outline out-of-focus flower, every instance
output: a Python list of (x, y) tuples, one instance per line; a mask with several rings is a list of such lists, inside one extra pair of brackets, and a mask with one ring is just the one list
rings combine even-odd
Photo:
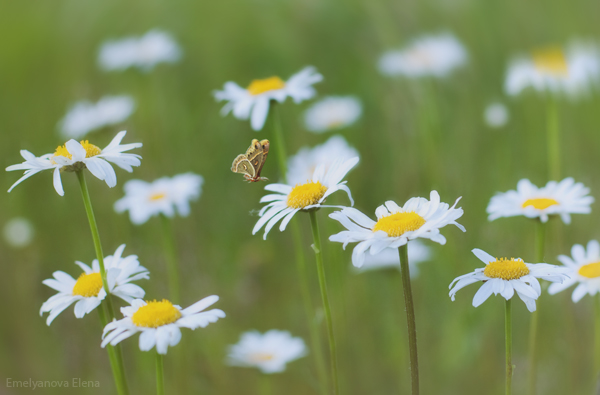
[(360, 117), (362, 113), (362, 106), (360, 100), (353, 96), (331, 96), (325, 98), (314, 104), (305, 112), (304, 117), (306, 127), (309, 131), (320, 133), (349, 126), (357, 121)]
[(169, 33), (158, 30), (152, 30), (140, 37), (128, 37), (123, 39), (105, 42), (100, 49), (98, 61), (102, 69), (107, 71), (118, 70), (122, 70), (132, 67), (137, 67), (143, 70), (148, 71), (152, 69), (159, 63), (175, 63), (181, 58), (182, 52), (179, 46)]
[(31, 222), (25, 218), (15, 217), (6, 222), (3, 230), (4, 238), (9, 245), (18, 248), (24, 247), (30, 244), (34, 236), (34, 228)]
[(157, 215), (162, 214), (168, 217), (173, 217), (176, 212), (182, 216), (188, 216), (190, 212), (190, 202), (196, 200), (200, 197), (203, 180), (202, 176), (191, 173), (187, 173), (177, 175), (171, 178), (167, 177), (160, 178), (152, 182), (147, 182), (140, 180), (129, 180), (124, 184), (125, 196), (116, 202), (114, 206), (115, 210), (120, 213), (125, 211), (129, 211), (131, 221), (137, 225), (144, 223), (150, 218)]
[[(362, 267), (355, 269), (360, 273), (368, 271), (390, 269), (395, 269), (400, 271), (400, 264), (399, 253), (397, 249), (390, 249), (388, 248), (374, 255), (370, 254), (365, 254), (365, 260)], [(428, 260), (431, 258), (431, 249), (419, 240), (412, 240), (408, 249), (409, 271), (411, 278), (417, 278), (419, 274), (419, 264)]]
[(564, 266), (566, 274), (569, 278), (560, 284), (556, 283), (549, 286), (548, 291), (551, 294), (555, 294), (564, 290), (578, 283), (572, 294), (572, 300), (576, 303), (580, 300), (587, 294), (594, 297), (600, 290), (600, 243), (595, 240), (591, 240), (587, 245), (587, 250), (581, 245), (577, 244), (572, 247), (571, 253), (572, 257), (561, 255), (557, 258)]
[(287, 182), (291, 185), (303, 183), (311, 179), (317, 166), (322, 165), (327, 169), (337, 160), (345, 160), (359, 156), (358, 151), (349, 145), (343, 137), (335, 134), (324, 143), (316, 146), (314, 148), (304, 147), (299, 150), (296, 155), (292, 156), (288, 160)]
[(296, 104), (315, 96), (316, 92), (312, 85), (321, 81), (324, 77), (313, 67), (306, 67), (285, 81), (276, 76), (270, 77), (265, 79), (253, 80), (247, 88), (243, 88), (231, 81), (224, 84), (223, 90), (214, 92), (215, 98), (219, 101), (225, 101), (229, 102), (222, 108), (221, 114), (225, 117), (231, 110), (237, 119), (246, 120), (250, 119), (252, 129), (258, 131), (262, 129), (268, 115), (271, 99), (281, 103), (285, 101), (287, 97), (291, 97)]
[(459, 40), (453, 35), (449, 33), (444, 33), (440, 34), (422, 36), (415, 39), (406, 47), (400, 50), (392, 50), (383, 54), (379, 61), (379, 69), (382, 74), (389, 76), (394, 76), (401, 75), (410, 78), (415, 78), (427, 76), (431, 76), (439, 78), (443, 78), (450, 74), (453, 70), (467, 63), (467, 52)]
[(268, 374), (284, 372), (287, 363), (305, 356), (307, 352), (304, 341), (300, 338), (291, 336), (290, 332), (277, 330), (270, 330), (263, 334), (256, 331), (251, 331), (243, 333), (238, 343), (229, 347), (227, 358), (227, 364), (232, 366), (253, 367), (260, 369), (262, 373)]
[(134, 100), (128, 96), (105, 96), (95, 103), (87, 101), (81, 101), (74, 104), (58, 125), (62, 135), (66, 138), (80, 138), (92, 131), (107, 126), (118, 124), (124, 121), (131, 115), (134, 110), (135, 106)]
[(508, 110), (505, 105), (499, 102), (495, 102), (490, 104), (485, 108), (484, 115), (484, 119), (487, 125), (492, 128), (500, 128), (506, 125), (509, 119), (509, 114)]

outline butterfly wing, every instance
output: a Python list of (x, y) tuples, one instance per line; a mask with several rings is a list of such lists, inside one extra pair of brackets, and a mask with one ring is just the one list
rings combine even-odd
[(232, 169), (231, 167), (232, 172), (237, 173), (243, 174), (253, 179), (256, 175), (255, 169), (252, 164), (244, 154), (242, 154), (237, 156), (234, 160), (232, 164)]

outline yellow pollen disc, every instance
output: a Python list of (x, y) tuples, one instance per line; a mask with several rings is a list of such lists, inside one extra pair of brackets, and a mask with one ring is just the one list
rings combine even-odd
[(269, 91), (283, 89), (285, 86), (285, 82), (278, 77), (274, 76), (264, 79), (253, 80), (247, 88), (248, 92), (252, 95), (258, 95)]
[(500, 278), (506, 280), (518, 279), (530, 273), (523, 260), (511, 258), (509, 261), (507, 258), (496, 258), (496, 261), (488, 263), (484, 270), (484, 275), (490, 278)]
[(560, 203), (554, 199), (546, 198), (537, 198), (533, 199), (529, 199), (525, 201), (522, 205), (523, 209), (529, 206), (531, 206), (536, 209), (543, 210), (554, 205), (558, 205)]
[(264, 362), (272, 360), (275, 356), (273, 354), (265, 353), (255, 353), (251, 355), (250, 354), (249, 358), (251, 361), (259, 363), (260, 362)]
[(102, 279), (100, 273), (89, 273), (91, 274), (82, 273), (77, 280), (73, 288), (72, 294), (85, 297), (92, 297), (98, 295), (103, 286)]
[(149, 200), (154, 201), (161, 200), (165, 198), (166, 197), (166, 193), (155, 193), (151, 195), (150, 194)]
[(315, 182), (308, 182), (304, 184), (297, 184), (288, 195), (287, 204), (289, 208), (301, 209), (311, 205), (317, 204), (327, 191), (327, 187), (323, 186), (319, 181)]
[(140, 327), (155, 328), (173, 323), (181, 317), (181, 312), (176, 308), (173, 305), (170, 301), (164, 299), (161, 301), (149, 301), (146, 305), (139, 308), (132, 316), (132, 321), (136, 326)]
[(381, 230), (387, 233), (391, 237), (398, 237), (407, 232), (416, 230), (426, 223), (425, 219), (413, 211), (409, 212), (401, 212), (389, 215), (378, 220), (373, 229), (373, 233)]
[(539, 50), (534, 52), (532, 58), (535, 67), (539, 72), (556, 76), (566, 76), (568, 72), (568, 67), (566, 58), (563, 51), (559, 48), (546, 48), (548, 49)]
[(595, 278), (600, 277), (600, 262), (596, 262), (588, 264), (587, 264), (580, 267), (578, 271), (578, 274), (584, 277), (589, 278)]
[[(86, 151), (86, 159), (97, 155), (101, 153), (101, 149), (93, 144), (90, 144), (88, 140), (82, 140), (80, 143)], [(67, 158), (72, 159), (72, 156), (66, 148), (66, 145), (58, 146), (53, 156), (62, 156)]]

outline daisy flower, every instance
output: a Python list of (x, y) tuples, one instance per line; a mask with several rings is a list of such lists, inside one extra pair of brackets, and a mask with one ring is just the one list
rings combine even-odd
[(547, 183), (545, 187), (539, 188), (534, 185), (527, 179), (523, 179), (518, 182), (516, 190), (496, 194), (491, 200), (487, 208), (488, 218), (491, 221), (501, 217), (508, 217), (522, 215), (529, 218), (539, 218), (543, 222), (547, 222), (550, 215), (559, 215), (565, 224), (569, 224), (571, 220), (570, 214), (586, 214), (591, 212), (590, 204), (594, 202), (594, 198), (588, 195), (589, 189), (581, 183), (575, 183), (573, 178), (567, 178), (559, 182), (551, 181)]
[(459, 197), (451, 208), (449, 204), (440, 202), (440, 197), (437, 191), (431, 191), (429, 200), (419, 197), (409, 199), (402, 208), (392, 201), (388, 201), (376, 209), (377, 221), (374, 221), (358, 210), (353, 208), (345, 208), (330, 214), (331, 218), (340, 222), (347, 230), (331, 236), (328, 240), (343, 243), (344, 248), (350, 243), (359, 242), (353, 251), (352, 258), (353, 265), (360, 268), (364, 265), (367, 249), (371, 255), (375, 255), (387, 248), (397, 249), (412, 240), (419, 238), (426, 238), (441, 244), (445, 244), (446, 240), (440, 233), (439, 229), (452, 223), (464, 232), (465, 228), (455, 221), (463, 215), (463, 208), (454, 208), (460, 199)]
[[(58, 315), (72, 304), (76, 302), (74, 310), (76, 318), (81, 318), (96, 308), (106, 296), (100, 272), (99, 262), (95, 258), (91, 267), (76, 260), (76, 264), (84, 271), (76, 280), (68, 274), (62, 271), (53, 272), (53, 279), (44, 280), (43, 283), (59, 292), (47, 300), (40, 309), (40, 315), (46, 312), (50, 312), (46, 322), (48, 326)], [(119, 246), (113, 255), (104, 258), (107, 280), (110, 293), (130, 303), (136, 298), (141, 298), (145, 295), (144, 289), (130, 282), (142, 279), (149, 279), (149, 273), (147, 269), (139, 264), (138, 257), (133, 255), (121, 257), (126, 244)]]
[(499, 294), (507, 300), (511, 299), (516, 292), (530, 312), (534, 312), (536, 308), (535, 300), (541, 295), (541, 289), (538, 278), (552, 282), (562, 282), (567, 278), (564, 269), (557, 266), (544, 263), (533, 264), (524, 262), (521, 258), (496, 258), (480, 249), (472, 249), (473, 254), (486, 264), (485, 268), (480, 268), (471, 273), (458, 277), (452, 281), (449, 287), (451, 300), (454, 301), (456, 292), (468, 285), (483, 280), (483, 284), (476, 293), (473, 299), (473, 306), (477, 307), (490, 297), (492, 293), (495, 295)]
[(274, 76), (264, 79), (253, 80), (247, 88), (243, 88), (231, 81), (226, 83), (222, 91), (215, 91), (214, 96), (219, 101), (228, 101), (220, 113), (225, 117), (231, 110), (237, 119), (246, 120), (250, 119), (252, 129), (258, 131), (262, 129), (267, 117), (271, 99), (281, 103), (285, 101), (287, 97), (291, 97), (296, 104), (315, 96), (316, 92), (312, 85), (323, 80), (322, 75), (316, 72), (315, 67), (306, 67), (284, 82), (280, 77)]
[(35, 232), (33, 225), (30, 221), (25, 218), (15, 217), (6, 222), (3, 229), (3, 235), (6, 242), (11, 246), (17, 248), (21, 248), (29, 245), (33, 239)]
[(155, 347), (157, 352), (163, 355), (167, 353), (168, 347), (177, 345), (181, 338), (180, 328), (188, 328), (193, 330), (199, 327), (205, 327), (221, 318), (225, 317), (225, 313), (219, 309), (214, 309), (207, 311), (202, 311), (219, 300), (219, 296), (213, 295), (205, 298), (184, 309), (177, 305), (173, 305), (169, 300), (155, 301), (146, 301), (139, 299), (134, 300), (130, 306), (122, 307), (121, 311), (125, 317), (120, 320), (116, 320), (106, 325), (103, 332), (103, 340), (100, 346), (105, 347), (108, 343), (114, 346), (123, 340), (140, 332), (139, 345), (141, 351), (149, 351)]
[(465, 64), (467, 60), (467, 53), (464, 47), (456, 37), (449, 33), (441, 33), (443, 34), (429, 35), (420, 37), (414, 40), (405, 48), (401, 50), (395, 50), (389, 51), (383, 54), (379, 61), (379, 71), (386, 76), (394, 76), (401, 75), (410, 78), (416, 78), (430, 76), (439, 78), (443, 78), (450, 74), (453, 70)]
[(21, 150), (21, 155), (25, 160), (25, 162), (7, 167), (5, 171), (25, 170), (24, 176), (12, 185), (8, 191), (9, 192), (16, 186), (26, 179), (44, 170), (53, 170), (53, 180), (54, 188), (60, 196), (64, 195), (60, 173), (64, 171), (77, 171), (86, 168), (97, 178), (106, 182), (109, 187), (114, 187), (116, 183), (116, 174), (109, 162), (113, 163), (128, 172), (132, 172), (132, 166), (139, 166), (141, 162), (141, 156), (124, 152), (132, 149), (141, 147), (143, 143), (137, 143), (121, 145), (121, 142), (127, 131), (121, 131), (103, 150), (85, 140), (78, 142), (72, 139), (66, 142), (65, 145), (59, 146), (53, 154), (47, 154), (37, 157), (27, 150)]
[(258, 368), (261, 372), (266, 374), (279, 373), (284, 371), (287, 363), (303, 357), (307, 354), (306, 346), (303, 340), (297, 337), (292, 337), (288, 331), (270, 330), (263, 334), (256, 331), (250, 331), (242, 334), (240, 340), (237, 344), (229, 346), (227, 358), (227, 364), (231, 366), (252, 367)]
[(356, 122), (360, 117), (362, 113), (362, 106), (360, 100), (353, 96), (329, 96), (312, 105), (305, 113), (304, 117), (305, 125), (308, 130), (316, 133), (320, 133), (349, 126)]
[(184, 217), (189, 215), (190, 211), (190, 202), (198, 199), (200, 195), (203, 182), (203, 177), (192, 173), (186, 173), (177, 175), (173, 177), (163, 177), (151, 182), (147, 182), (140, 180), (132, 180), (128, 181), (124, 184), (125, 196), (115, 203), (114, 208), (118, 213), (129, 211), (131, 221), (137, 225), (144, 223), (153, 216), (161, 214), (171, 218), (177, 214)]
[(355, 148), (351, 147), (343, 137), (338, 135), (334, 135), (325, 142), (312, 148), (306, 147), (301, 148), (296, 154), (288, 159), (287, 168), (287, 182), (291, 185), (302, 183), (311, 178), (317, 166), (321, 164), (324, 165), (326, 170), (337, 160), (345, 160), (360, 156)]
[(531, 88), (542, 93), (548, 92), (553, 93), (564, 93), (571, 98), (575, 98), (589, 92), (590, 87), (597, 83), (600, 76), (600, 54), (595, 46), (575, 41), (565, 48), (555, 47), (541, 49), (528, 56), (520, 56), (511, 62), (508, 69), (505, 82), (505, 91), (510, 95), (514, 96), (520, 94), (524, 89)]
[[(377, 270), (394, 269), (400, 271), (400, 262), (398, 250), (388, 248), (374, 255), (368, 254), (365, 255), (365, 260), (362, 267), (356, 269), (356, 271), (360, 273)], [(408, 250), (409, 271), (411, 279), (413, 278), (417, 278), (419, 274), (419, 264), (431, 259), (431, 248), (427, 246), (419, 240), (412, 241)]]
[(587, 245), (587, 250), (581, 245), (577, 244), (572, 247), (571, 253), (572, 257), (561, 255), (557, 258), (564, 265), (565, 273), (570, 277), (561, 284), (551, 284), (548, 289), (548, 292), (553, 295), (566, 289), (577, 283), (578, 285), (572, 293), (572, 299), (576, 304), (580, 299), (587, 294), (594, 296), (600, 291), (600, 244), (595, 240), (591, 240)]
[(490, 104), (485, 108), (484, 115), (484, 119), (487, 125), (492, 128), (500, 128), (505, 126), (509, 119), (509, 115), (508, 110), (505, 105), (499, 102), (495, 102)]
[(349, 188), (345, 185), (348, 181), (341, 181), (345, 176), (359, 161), (358, 156), (347, 160), (337, 160), (327, 170), (324, 165), (319, 165), (315, 170), (311, 179), (294, 186), (283, 184), (271, 184), (266, 186), (264, 190), (275, 192), (275, 194), (266, 195), (261, 198), (260, 203), (269, 202), (259, 212), (260, 218), (253, 229), (252, 234), (256, 234), (265, 225), (264, 239), (266, 240), (267, 234), (276, 223), (281, 220), (280, 231), (284, 231), (288, 223), (297, 212), (313, 210), (323, 207), (322, 203), (333, 193), (339, 190), (343, 190), (347, 193), (352, 206), (353, 202)]
[(134, 100), (128, 96), (105, 96), (95, 103), (87, 101), (81, 101), (72, 106), (64, 118), (60, 121), (59, 126), (62, 135), (67, 138), (80, 138), (92, 131), (107, 126), (118, 124), (126, 120), (132, 113), (135, 107)]
[(153, 30), (140, 37), (129, 37), (119, 40), (105, 42), (100, 49), (98, 60), (101, 68), (106, 71), (123, 70), (132, 67), (137, 67), (145, 71), (151, 70), (159, 63), (176, 63), (181, 57), (182, 52), (179, 46), (169, 33), (158, 30)]

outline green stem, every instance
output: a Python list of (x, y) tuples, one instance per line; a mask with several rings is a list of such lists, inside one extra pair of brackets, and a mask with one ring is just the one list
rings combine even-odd
[(272, 393), (271, 383), (271, 379), (270, 375), (261, 373), (260, 376), (260, 385), (259, 394), (262, 395), (271, 395)]
[[(530, 395), (535, 395), (537, 392), (537, 336), (539, 323), (540, 299), (537, 299), (537, 309), (531, 315), (529, 335), (529, 382), (528, 391)], [(536, 220), (535, 243), (535, 254), (536, 259), (535, 263), (540, 263), (544, 261), (545, 237), (546, 230), (545, 223), (542, 223), (540, 219)]]
[(553, 96), (548, 99), (547, 106), (547, 144), (548, 166), (549, 176), (551, 180), (559, 181), (561, 165), (560, 148), (560, 132), (558, 110), (558, 106), (556, 98)]
[(156, 381), (157, 395), (164, 395), (165, 392), (164, 387), (164, 377), (163, 360), (163, 356), (157, 352), (156, 355)]
[(507, 299), (505, 306), (505, 331), (506, 365), (506, 380), (505, 395), (512, 395), (512, 378), (513, 374), (512, 355), (512, 307), (511, 303), (512, 299)]
[[(100, 238), (97, 225), (94, 214), (83, 170), (80, 170), (76, 172), (79, 181), (84, 204), (90, 227), (94, 244), (97, 259), (99, 263), (100, 272), (106, 296), (103, 304), (107, 310), (106, 314), (101, 313), (101, 318), (104, 326), (115, 318), (111, 294), (108, 285), (104, 263)], [(107, 349), (113, 373), (119, 394), (124, 395), (129, 394), (125, 373), (123, 359), (120, 345), (113, 347), (108, 344)]]
[(280, 115), (278, 103), (275, 101), (271, 101), (270, 106), (271, 115), (272, 121), (271, 121), (276, 148), (279, 165), (279, 169), (281, 173), (281, 178), (284, 179), (287, 177), (287, 158)]
[(412, 395), (419, 395), (419, 382), (418, 359), (417, 347), (416, 324), (410, 278), (408, 255), (408, 243), (399, 248), (399, 252), (405, 305), (405, 309), (407, 318), (408, 333), (411, 375)]
[(600, 373), (600, 294), (596, 294), (594, 297), (595, 311), (595, 343), (594, 364), (594, 374), (598, 377)]
[(180, 303), (180, 284), (179, 267), (173, 230), (169, 218), (162, 214), (160, 215), (162, 224), (164, 246), (166, 254), (168, 278), (169, 287), (171, 302), (176, 304)]
[(327, 325), (327, 329), (329, 340), (331, 369), (334, 393), (335, 395), (339, 394), (336, 347), (334, 331), (330, 306), (326, 283), (322, 252), (318, 225), (316, 215), (316, 211), (309, 211), (313, 240), (314, 244), (312, 246), (315, 253), (319, 283)]

